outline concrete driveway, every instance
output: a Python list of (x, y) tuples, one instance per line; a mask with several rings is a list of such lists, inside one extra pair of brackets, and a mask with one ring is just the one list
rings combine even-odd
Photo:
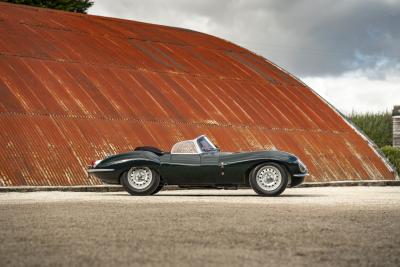
[(123, 192), (98, 193), (62, 192), (0, 193), (0, 266), (48, 266), (61, 265), (65, 266), (162, 265), (218, 266), (222, 265), (249, 266), (283, 265), (306, 266), (400, 266), (400, 187), (328, 187), (324, 188), (310, 188), (288, 189), (281, 197), (271, 198), (259, 197), (250, 190), (225, 191), (221, 190), (198, 190), (164, 191), (155, 196), (145, 197), (133, 197)]

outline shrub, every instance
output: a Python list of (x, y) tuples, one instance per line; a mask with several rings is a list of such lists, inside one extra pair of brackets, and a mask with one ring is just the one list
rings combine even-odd
[(389, 112), (371, 113), (356, 113), (354, 112), (347, 117), (369, 137), (379, 147), (388, 146), (392, 145), (392, 117)]
[(381, 148), (382, 151), (393, 165), (396, 167), (398, 174), (400, 171), (400, 148), (396, 147), (389, 146), (385, 146)]

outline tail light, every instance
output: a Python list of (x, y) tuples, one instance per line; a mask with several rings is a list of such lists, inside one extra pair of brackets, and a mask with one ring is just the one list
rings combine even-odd
[(95, 160), (91, 162), (91, 167), (94, 168), (102, 161), (100, 160)]

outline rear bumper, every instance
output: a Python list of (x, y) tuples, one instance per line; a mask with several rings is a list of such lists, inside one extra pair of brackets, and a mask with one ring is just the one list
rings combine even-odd
[(87, 172), (90, 174), (100, 173), (107, 172), (112, 172), (116, 170), (112, 169), (101, 169), (89, 168), (91, 169), (87, 169)]
[(112, 169), (87, 169), (87, 172), (91, 174), (93, 173), (104, 172), (112, 172), (116, 170)]
[(119, 177), (120, 179), (120, 173), (118, 172), (114, 169), (108, 169), (104, 168), (104, 169), (89, 168), (88, 167), (87, 172), (89, 176), (92, 175), (100, 179), (103, 183), (110, 184), (120, 184)]

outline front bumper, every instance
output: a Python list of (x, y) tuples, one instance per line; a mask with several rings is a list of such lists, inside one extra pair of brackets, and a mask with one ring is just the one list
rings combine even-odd
[(295, 171), (293, 173), (292, 171), (291, 178), (290, 187), (294, 187), (299, 185), (303, 183), (305, 179), (305, 177), (309, 175), (308, 170), (308, 169), (304, 163), (299, 159), (297, 163), (297, 167)]
[(291, 178), (289, 187), (295, 187), (303, 183), (305, 178), (305, 176), (302, 176), (298, 177), (292, 176)]
[(294, 187), (299, 185), (303, 183), (305, 179), (305, 177), (309, 175), (307, 167), (301, 162), (300, 162), (298, 167), (298, 171), (301, 171), (299, 172), (292, 173), (291, 178), (290, 187)]
[(309, 175), (309, 173), (302, 173), (300, 174), (294, 174), (291, 176), (296, 177), (303, 177), (304, 179), (304, 177)]

